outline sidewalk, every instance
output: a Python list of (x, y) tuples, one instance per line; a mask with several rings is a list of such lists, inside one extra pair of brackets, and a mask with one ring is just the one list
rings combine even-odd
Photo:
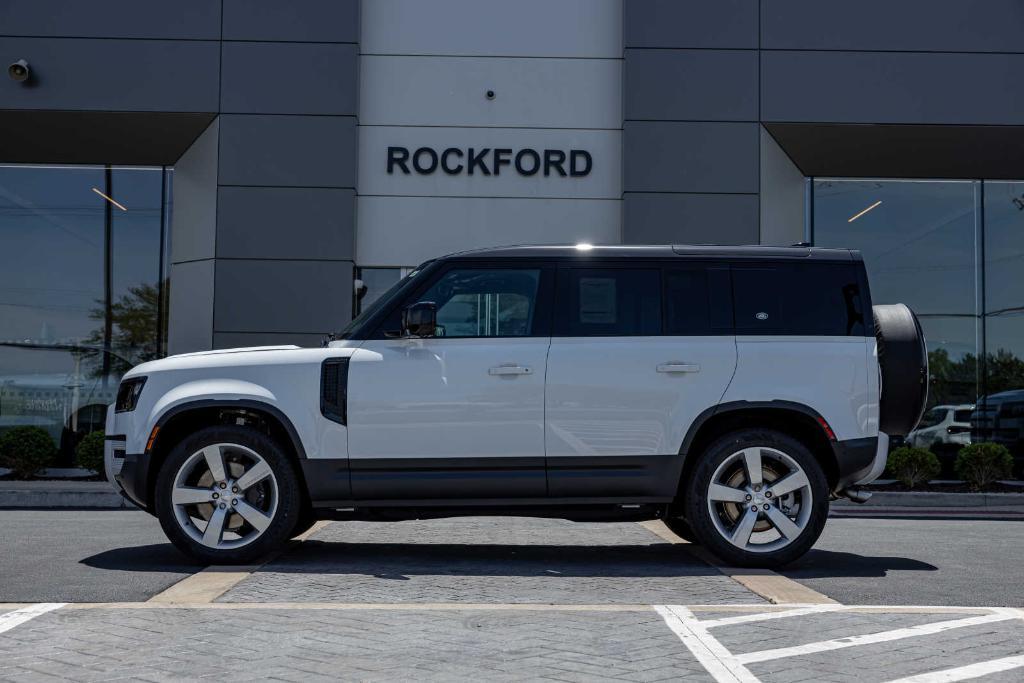
[(0, 481), (0, 508), (78, 508), (101, 509), (120, 509), (133, 507), (106, 481), (94, 481), (38, 480), (36, 481)]

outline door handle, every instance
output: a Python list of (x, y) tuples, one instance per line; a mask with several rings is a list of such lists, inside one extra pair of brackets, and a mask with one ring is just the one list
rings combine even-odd
[(502, 365), (491, 367), (488, 371), (489, 375), (498, 376), (521, 375), (527, 375), (532, 374), (532, 368), (525, 366), (511, 365)]
[(657, 372), (664, 373), (695, 373), (700, 371), (700, 365), (694, 364), (675, 362), (669, 362), (665, 363), (662, 363), (656, 366)]

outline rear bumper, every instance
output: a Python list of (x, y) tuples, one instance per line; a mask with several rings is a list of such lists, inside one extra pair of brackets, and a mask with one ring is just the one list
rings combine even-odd
[(840, 491), (853, 485), (870, 483), (880, 476), (885, 467), (888, 450), (888, 436), (882, 432), (876, 437), (869, 437), (833, 442), (833, 449), (838, 467), (838, 477), (836, 490)]

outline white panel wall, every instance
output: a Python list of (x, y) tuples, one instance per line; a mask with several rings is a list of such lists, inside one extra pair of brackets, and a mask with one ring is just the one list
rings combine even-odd
[[(359, 115), (361, 122), (382, 125), (503, 126), (569, 128), (621, 128), (622, 73), (621, 59), (534, 59), (512, 58), (473, 59), (445, 57), (364, 56), (361, 60), (362, 89)], [(488, 89), (496, 93), (493, 100), (486, 99)]]
[(356, 261), (363, 266), (405, 264), (416, 265), (431, 258), (462, 250), (509, 244), (564, 242), (602, 244), (620, 242), (621, 209), (619, 200), (583, 200), (549, 199), (409, 197), (361, 197), (360, 202), (360, 238), (357, 244)]
[(622, 0), (369, 0), (361, 4), (361, 51), (365, 54), (482, 56), (577, 57), (622, 58)]
[[(356, 253), (358, 266), (405, 266), (452, 251), (488, 246), (530, 243), (621, 242), (622, 0), (375, 0), (362, 3)], [(593, 162), (587, 175), (562, 177), (555, 169), (526, 176), (510, 164), (493, 173), (494, 149), (510, 149), (510, 159), (523, 150), (586, 150)], [(449, 148), (461, 149), (463, 156), (451, 155), (452, 165), (465, 164), (468, 148), (492, 150), (485, 158), (491, 172), (417, 172), (410, 159), (407, 174), (394, 164), (388, 174), (388, 148), (406, 148), (411, 155), (424, 146), (440, 153)], [(420, 159), (429, 166), (430, 153)]]

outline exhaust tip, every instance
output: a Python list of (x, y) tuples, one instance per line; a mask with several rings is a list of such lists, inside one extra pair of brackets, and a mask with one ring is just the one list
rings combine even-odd
[(874, 493), (860, 489), (846, 489), (840, 493), (840, 495), (855, 503), (862, 504), (867, 503)]

